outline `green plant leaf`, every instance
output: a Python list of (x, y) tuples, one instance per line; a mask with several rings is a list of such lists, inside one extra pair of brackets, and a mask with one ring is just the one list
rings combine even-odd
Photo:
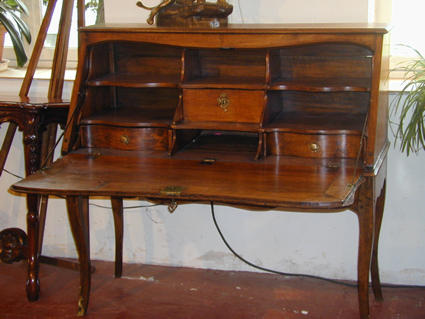
[(29, 29), (25, 22), (17, 15), (13, 12), (10, 12), (10, 14), (14, 20), (18, 28), (20, 33), (24, 36), (28, 43), (31, 43), (31, 34)]
[(18, 66), (23, 66), (27, 60), (27, 56), (26, 55), (23, 44), (23, 38), (29, 43), (31, 42), (31, 34), (29, 29), (25, 22), (21, 19), (20, 14), (28, 14), (28, 8), (22, 0), (0, 0), (0, 22), (6, 29), (12, 41), (17, 61)]
[(404, 65), (398, 67), (397, 70), (405, 72), (406, 76), (404, 82), (404, 86), (395, 100), (393, 114), (399, 117), (395, 133), (396, 141), (400, 140), (400, 149), (408, 155), (412, 152), (416, 153), (422, 149), (425, 150), (425, 58), (419, 51), (409, 46), (403, 45), (413, 51), (417, 57)]
[(19, 0), (13, 0), (21, 10), (21, 12), (27, 14), (25, 15), (29, 15), (29, 11), (27, 7), (23, 1)]
[(12, 41), (16, 57), (18, 66), (22, 66), (26, 63), (27, 59), (27, 58), (20, 34), (16, 29), (15, 27), (5, 15), (1, 12), (0, 13), (0, 21), (4, 26), (9, 34), (10, 37)]
[(28, 14), (28, 9), (24, 2), (20, 0), (2, 0), (1, 2), (12, 8), (13, 11), (15, 11), (23, 13)]

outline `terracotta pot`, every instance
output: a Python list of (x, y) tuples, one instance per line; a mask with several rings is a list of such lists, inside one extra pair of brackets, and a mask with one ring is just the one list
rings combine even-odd
[(4, 25), (0, 25), (0, 61), (2, 61), (3, 53), (4, 41), (6, 30), (3, 26)]

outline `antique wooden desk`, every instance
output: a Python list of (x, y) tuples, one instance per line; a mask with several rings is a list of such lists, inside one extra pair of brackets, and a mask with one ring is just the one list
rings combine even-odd
[(368, 318), (368, 284), (370, 270), (375, 298), (382, 299), (378, 270), (377, 250), (385, 193), (387, 142), (387, 101), (382, 73), (387, 69), (385, 54), (385, 28), (378, 26), (356, 25), (234, 25), (221, 29), (181, 29), (148, 27), (143, 25), (106, 25), (80, 29), (79, 64), (63, 147), (64, 157), (47, 169), (38, 172), (12, 186), (13, 191), (28, 193), (28, 229), (30, 250), (27, 293), (30, 300), (36, 300), (39, 295), (37, 235), (38, 229), (37, 194), (52, 194), (65, 196), (72, 229), (79, 256), (81, 287), (79, 303), (79, 315), (87, 311), (90, 285), (88, 198), (93, 195), (111, 197), (116, 230), (116, 276), (121, 276), (123, 212), (122, 200), (126, 197), (136, 197), (167, 204), (171, 210), (176, 204), (192, 202), (212, 202), (243, 207), (318, 212), (334, 212), (350, 209), (357, 214), (359, 222), (358, 287), (360, 314), (362, 318)]

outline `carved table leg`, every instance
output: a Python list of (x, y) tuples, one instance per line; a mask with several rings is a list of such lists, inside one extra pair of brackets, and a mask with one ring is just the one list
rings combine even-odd
[(374, 226), (374, 211), (373, 188), (373, 177), (366, 177), (366, 181), (361, 185), (358, 194), (357, 202), (353, 211), (357, 214), (359, 222), (359, 237), (358, 260), (358, 293), (360, 316), (363, 319), (369, 318), (369, 296), (368, 292), (369, 278), (369, 272), (370, 268)]
[(66, 199), (68, 214), (72, 232), (79, 257), (80, 269), (80, 291), (78, 305), (78, 316), (82, 316), (86, 313), (89, 301), (89, 297), (91, 281), (90, 249), (89, 236), (89, 219), (88, 198), (81, 196), (68, 196)]
[(35, 115), (27, 119), (27, 125), (24, 127), (23, 132), (24, 155), (25, 157), (25, 170), (26, 176), (32, 175), (34, 173), (40, 168), (41, 148), (41, 138), (40, 127), (39, 123), (41, 119)]
[(38, 195), (32, 194), (27, 194), (27, 205), (28, 209), (27, 218), (28, 249), (28, 272), (26, 285), (26, 289), (27, 297), (29, 301), (34, 301), (38, 300), (39, 296), (40, 286), (38, 275), (39, 269), (39, 249), (38, 251), (39, 226), (38, 209), (39, 199)]
[(380, 194), (376, 202), (375, 211), (375, 222), (374, 237), (372, 253), (371, 270), (371, 275), (373, 292), (376, 300), (381, 301), (383, 300), (383, 298), (380, 280), (379, 274), (378, 259), (378, 251), (379, 237), (383, 216), (385, 199), (386, 187), (386, 181), (384, 181), (383, 185), (380, 191)]
[(115, 236), (115, 277), (119, 279), (122, 275), (122, 261), (123, 239), (123, 199), (120, 197), (112, 197), (111, 200), (114, 220)]
[[(27, 201), (28, 210), (27, 219), (28, 251), (28, 277), (26, 285), (27, 296), (30, 301), (38, 300), (40, 287), (38, 275), (39, 267), (39, 261), (40, 253), (39, 249), (40, 227), (44, 230), (44, 224), (40, 224), (39, 213), (39, 208), (40, 196), (35, 194), (27, 194)], [(23, 127), (23, 140), (25, 160), (25, 167), (26, 177), (32, 174), (39, 168), (40, 162), (40, 145), (41, 141), (39, 131), (40, 133), (40, 117), (28, 112), (25, 124)]]

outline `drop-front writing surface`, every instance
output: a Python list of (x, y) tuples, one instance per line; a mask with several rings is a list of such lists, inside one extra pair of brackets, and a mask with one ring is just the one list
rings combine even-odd
[[(109, 196), (113, 199), (116, 227), (122, 224), (122, 198), (135, 196), (171, 204), (214, 201), (221, 204), (318, 212), (350, 209), (358, 215), (360, 224), (358, 269), (360, 314), (365, 319), (368, 313), (368, 274), (371, 269), (375, 297), (381, 298), (377, 260), (377, 247), (385, 190), (387, 140), (386, 135), (386, 102), (381, 74), (386, 66), (382, 57), (385, 29), (377, 26), (345, 25), (250, 25), (206, 30), (105, 25), (80, 29), (79, 63), (63, 147), (65, 156), (50, 168), (14, 185), (13, 190), (33, 194), (54, 194), (66, 196), (70, 217), (81, 259), (87, 269), (88, 258), (85, 216), (87, 197), (94, 195)], [(89, 272), (82, 270), (81, 312), (87, 310)], [(122, 243), (122, 233), (117, 232), (117, 241)], [(29, 284), (32, 292), (37, 290)]]

